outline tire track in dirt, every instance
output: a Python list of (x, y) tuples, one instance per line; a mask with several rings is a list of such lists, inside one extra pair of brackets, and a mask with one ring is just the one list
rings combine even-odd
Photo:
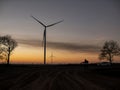
[(24, 72), (26, 73), (19, 72), (21, 73), (16, 74), (18, 73), (14, 73), (13, 75), (13, 73), (9, 75), (8, 74), (6, 78), (6, 75), (5, 77), (2, 81), (1, 79), (0, 86), (3, 86), (1, 87), (0, 88), (0, 90), (7, 90), (11, 88), (11, 87), (15, 85), (16, 81), (18, 78), (28, 76), (30, 72)]
[[(88, 73), (81, 73), (81, 72), (77, 74), (80, 75), (82, 78), (85, 78), (93, 83), (99, 85), (99, 86), (104, 88), (108, 90), (120, 90), (120, 87), (118, 87), (119, 86), (120, 81), (114, 78), (106, 77), (107, 76), (97, 75), (97, 74), (95, 74), (94, 75), (90, 73), (88, 74)], [(89, 76), (88, 75), (89, 75)], [(118, 89), (119, 88), (119, 89)]]
[(55, 74), (54, 78), (47, 81), (47, 83), (43, 86), (48, 88), (43, 88), (40, 90), (105, 90), (105, 89), (100, 87), (97, 85), (96, 85), (89, 81), (81, 77), (77, 78), (79, 77), (76, 75), (71, 75), (70, 73), (66, 72), (60, 72), (57, 74)]
[[(35, 77), (34, 73), (33, 76), (32, 74), (33, 80), (30, 81), (29, 79), (31, 78), (28, 78), (29, 83), (25, 84), (22, 84), (22, 88), (20, 85), (20, 82), (17, 87), (15, 84), (15, 87), (12, 87), (11, 90), (39, 90), (43, 90), (48, 87), (47, 84), (48, 86), (50, 81), (51, 82), (54, 77), (57, 73), (57, 72), (52, 71), (54, 72), (46, 71), (42, 73), (40, 72), (38, 76), (39, 77)], [(26, 80), (25, 82), (27, 82)], [(19, 88), (20, 89), (18, 89), (18, 88)], [(48, 90), (48, 89), (47, 88), (47, 90)]]
[(55, 79), (60, 73), (61, 72), (54, 71), (50, 73), (46, 79), (45, 77), (45, 79), (41, 85), (41, 86), (36, 89), (37, 90), (50, 90), (50, 88), (53, 83), (53, 82)]
[(82, 85), (84, 88), (81, 90), (105, 90), (105, 88), (98, 86), (100, 85), (94, 84), (94, 83), (90, 81), (85, 78), (82, 77), (75, 72), (74, 71), (71, 75), (69, 72), (66, 72), (67, 75), (65, 75), (69, 77), (66, 77), (73, 81), (77, 83), (75, 84)]
[(72, 79), (68, 76), (70, 75), (68, 75), (63, 71), (59, 72), (56, 73), (58, 74), (55, 74), (54, 78), (47, 81), (47, 83), (43, 86), (45, 87), (39, 90), (85, 90), (83, 85), (79, 84), (76, 83), (78, 82), (74, 82), (76, 81)]
[[(41, 77), (44, 78), (46, 77), (42, 75), (44, 75), (44, 71), (43, 73), (39, 71), (32, 71), (34, 72), (30, 73), (18, 78), (18, 80), (16, 81), (14, 86), (9, 89), (12, 90), (23, 90), (26, 86), (34, 84), (32, 83), (39, 79), (41, 80)], [(25, 90), (30, 90), (26, 88)], [(33, 88), (32, 90), (34, 90)], [(45, 73), (46, 73), (46, 72), (45, 71)]]
[[(75, 73), (73, 72), (72, 74), (67, 71), (52, 71), (54, 72), (46, 73), (47, 75), (48, 76), (44, 77), (43, 76), (44, 80), (42, 80), (38, 78), (37, 77), (37, 82), (36, 80), (32, 81), (30, 81), (32, 82), (27, 84), (29, 85), (24, 85), (26, 84), (22, 85), (25, 87), (20, 89), (19, 90), (104, 90), (104, 89), (96, 85), (82, 77), (81, 77)], [(15, 89), (12, 88), (11, 90), (18, 90), (17, 88)]]

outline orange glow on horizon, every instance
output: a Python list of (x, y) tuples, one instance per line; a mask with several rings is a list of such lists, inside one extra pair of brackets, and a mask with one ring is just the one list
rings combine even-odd
[[(74, 52), (70, 52), (62, 50), (53, 50), (49, 48), (47, 50), (47, 64), (50, 64), (51, 62), (51, 57), (50, 59), (51, 52), (53, 53), (55, 57), (53, 59), (53, 63), (59, 64), (72, 63), (80, 63), (84, 61), (84, 59), (87, 59), (91, 62), (99, 62), (97, 61), (98, 59), (98, 54), (82, 53)], [(18, 46), (15, 50), (11, 56), (11, 61), (9, 62), (14, 63), (24, 63), (22, 64), (27, 63), (42, 64), (43, 64), (43, 52), (42, 48), (30, 47), (29, 45), (28, 47), (24, 46)]]
[[(80, 63), (84, 61), (86, 58), (90, 63), (99, 62), (101, 61), (98, 58), (99, 52), (97, 53), (89, 53), (77, 52), (62, 50), (58, 50), (60, 49), (55, 50), (50, 48), (47, 48), (47, 64), (51, 64), (51, 54), (52, 52), (54, 56), (53, 59), (53, 63), (56, 64), (65, 64), (76, 63)], [(42, 47), (35, 47), (23, 45), (19, 45), (12, 53), (10, 60), (10, 63), (26, 64), (28, 63), (29, 64), (43, 64), (44, 60), (43, 49)], [(117, 62), (119, 62), (120, 57), (116, 57), (114, 61)]]

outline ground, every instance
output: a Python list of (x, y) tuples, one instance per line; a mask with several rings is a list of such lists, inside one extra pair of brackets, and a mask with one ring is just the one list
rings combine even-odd
[(0, 90), (120, 90), (120, 85), (119, 87), (120, 82), (120, 78), (119, 73), (120, 73), (119, 64), (118, 67), (114, 67), (114, 68), (110, 66), (106, 67), (107, 66), (101, 67), (102, 66), (80, 65), (8, 65), (10, 66), (4, 65), (0, 65)]

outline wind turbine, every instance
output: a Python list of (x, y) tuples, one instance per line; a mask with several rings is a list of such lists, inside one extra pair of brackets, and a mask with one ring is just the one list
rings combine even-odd
[(50, 58), (51, 56), (51, 64), (53, 64), (53, 58), (55, 57), (52, 52)]
[(49, 25), (46, 25), (44, 24), (33, 16), (30, 16), (34, 19), (40, 24), (44, 27), (43, 39), (44, 43), (44, 64), (46, 64), (46, 30), (47, 28), (55, 25), (59, 23), (63, 22), (63, 20), (60, 21)]

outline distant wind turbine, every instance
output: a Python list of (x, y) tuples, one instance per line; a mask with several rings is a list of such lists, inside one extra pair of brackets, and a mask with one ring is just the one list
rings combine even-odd
[(51, 56), (51, 64), (53, 64), (53, 58), (55, 57), (52, 52), (50, 58)]
[(59, 23), (63, 22), (63, 20), (60, 21), (52, 24), (48, 25), (43, 24), (42, 22), (35, 18), (36, 17), (30, 16), (34, 19), (44, 27), (43, 39), (44, 43), (44, 64), (46, 64), (46, 28), (49, 27), (53, 26)]

